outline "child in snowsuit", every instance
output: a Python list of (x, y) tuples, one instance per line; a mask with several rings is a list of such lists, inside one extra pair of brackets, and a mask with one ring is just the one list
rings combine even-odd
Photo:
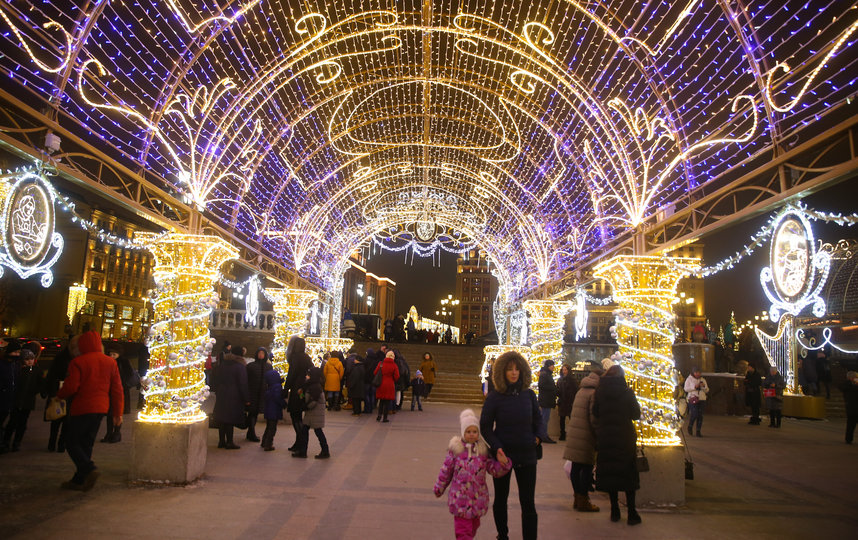
[(411, 411), (414, 411), (415, 405), (415, 400), (419, 411), (423, 411), (422, 407), (421, 398), (425, 396), (426, 386), (422, 372), (417, 369), (415, 378), (411, 382), (412, 392)]
[(448, 497), (448, 508), (454, 516), (454, 531), (457, 539), (473, 539), (479, 526), (481, 517), (487, 513), (490, 500), (486, 482), (486, 472), (497, 478), (508, 474), (512, 467), (511, 461), (504, 456), (501, 461), (494, 460), (489, 454), (487, 446), (480, 436), (479, 427), (479, 420), (471, 409), (466, 409), (460, 414), (461, 436), (455, 436), (450, 441), (447, 454), (434, 487), (435, 497), (440, 497), (448, 485), (452, 482)]

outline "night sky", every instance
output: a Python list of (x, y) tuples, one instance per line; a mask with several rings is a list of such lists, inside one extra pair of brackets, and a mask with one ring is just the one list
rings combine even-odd
[[(434, 317), (434, 311), (440, 308), (440, 299), (455, 293), (456, 255), (442, 251), (440, 267), (437, 256), (426, 258), (406, 256), (404, 252), (386, 252), (373, 254), (367, 264), (368, 270), (378, 275), (389, 277), (397, 283), (396, 313), (404, 313), (414, 304), (420, 313)], [(769, 305), (760, 285), (759, 276), (762, 267), (768, 264), (769, 243), (766, 242), (734, 268), (709, 277), (704, 281), (706, 313), (715, 328), (728, 322), (731, 311), (735, 311), (737, 322), (742, 323), (764, 310), (769, 310)], [(751, 236), (764, 226), (773, 213), (769, 213), (712, 234), (704, 239), (704, 265), (713, 264), (741, 250), (750, 240)], [(810, 208), (822, 211), (849, 213), (858, 212), (858, 180), (852, 179), (804, 199), (804, 203)], [(858, 238), (858, 229), (827, 224), (812, 220), (814, 234), (825, 242), (833, 242), (845, 238)]]

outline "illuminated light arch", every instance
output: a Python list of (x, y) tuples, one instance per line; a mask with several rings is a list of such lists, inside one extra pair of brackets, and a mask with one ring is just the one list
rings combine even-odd
[[(174, 0), (150, 5), (97, 2), (90, 13), (63, 14), (63, 6), (48, 5), (32, 27), (19, 23), (16, 6), (2, 8), (14, 30), (5, 38), (22, 52), (0, 58), (0, 66), (110, 145), (160, 187), (180, 191), (210, 214), (319, 286), (330, 277), (313, 269), (313, 261), (336, 263), (349, 236), (338, 233), (343, 228), (370, 229), (351, 202), (340, 209), (325, 203), (361, 198), (357, 171), (404, 161), (423, 167), (446, 163), (475, 173), (439, 177), (463, 194), (504, 192), (508, 201), (484, 196), (487, 218), (480, 242), (499, 243), (494, 252), (516, 254), (505, 260), (511, 302), (628, 229), (650, 219), (660, 206), (681, 200), (688, 187), (708, 182), (736, 160), (765, 150), (758, 127), (758, 107), (766, 105), (769, 124), (802, 125), (813, 120), (820, 103), (842, 104), (853, 79), (846, 54), (856, 27), (853, 11), (833, 2), (811, 13), (803, 2), (787, 0), (791, 19), (774, 30), (763, 24), (773, 14), (767, 7), (742, 12), (738, 23), (728, 3), (692, 0), (652, 3), (635, 12), (625, 1), (565, 1), (541, 6), (504, 5), (488, 11), (484, 3), (464, 2), (455, 13), (436, 1), (431, 22), (423, 19), (423, 2), (405, 0), (394, 9), (379, 1), (320, 2), (203, 0), (194, 5)], [(481, 100), (505, 122), (503, 151), (486, 152), (498, 132), (474, 125), (488, 114), (458, 119), (446, 140), (412, 138), (404, 145), (377, 144), (364, 155), (351, 156), (336, 149), (344, 133), (332, 137), (327, 128), (343, 100), (382, 90), (393, 99), (403, 87), (420, 81), (432, 88), (456, 88), (439, 105), (443, 111), (460, 111)], [(367, 142), (402, 141), (403, 113), (410, 98), (365, 123)], [(757, 58), (806, 63), (786, 71), (780, 64), (762, 74), (746, 54), (748, 46), (760, 51)], [(811, 20), (822, 25), (820, 38), (797, 33)], [(768, 125), (772, 148), (779, 144), (777, 126)], [(286, 250), (277, 234), (285, 232), (295, 247)], [(48, 20), (57, 23), (43, 32), (34, 26)], [(45, 66), (57, 77), (42, 77)], [(122, 35), (111, 26), (121, 20)], [(68, 78), (79, 79), (74, 92)]]

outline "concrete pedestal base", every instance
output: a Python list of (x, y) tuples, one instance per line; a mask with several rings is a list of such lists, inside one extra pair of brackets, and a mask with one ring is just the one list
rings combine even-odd
[(207, 455), (207, 438), (208, 422), (204, 421), (192, 424), (180, 424), (152, 423), (136, 421), (133, 426), (133, 439), (130, 481), (183, 484), (187, 484), (199, 478), (204, 472)]
[(785, 394), (783, 402), (783, 415), (791, 417), (819, 419), (824, 419), (826, 414), (825, 401), (823, 397), (797, 395)]
[(645, 453), (648, 459), (650, 471), (640, 473), (640, 481), (641, 487), (636, 496), (636, 502), (639, 507), (670, 506), (679, 506), (685, 504), (685, 478), (684, 449), (680, 446), (673, 447), (645, 447)]

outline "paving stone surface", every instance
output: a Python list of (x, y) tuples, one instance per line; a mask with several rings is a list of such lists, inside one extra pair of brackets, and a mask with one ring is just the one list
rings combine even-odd
[[(58, 486), (74, 472), (68, 455), (46, 452), (47, 426), (35, 412), (20, 452), (0, 456), (0, 538), (144, 538), (361, 539), (452, 539), (454, 525), (443, 498), (437, 500), (431, 492), (450, 437), (458, 431), (459, 406), (428, 401), (423, 412), (401, 411), (387, 424), (376, 423), (374, 415), (352, 416), (346, 411), (328, 413), (326, 431), (333, 457), (329, 460), (295, 459), (285, 449), (295, 440), (291, 426), (280, 424), (274, 452), (265, 452), (239, 435), (240, 451), (217, 450), (217, 431), (210, 430), (206, 474), (200, 481), (185, 487), (132, 486), (128, 481), (131, 414), (123, 430), (125, 439), (117, 444), (96, 443), (94, 458), (102, 474), (96, 486), (88, 493), (63, 491)], [(603, 511), (589, 515), (573, 511), (571, 487), (562, 470), (562, 444), (548, 445), (539, 467), (536, 500), (540, 538), (784, 538), (854, 538), (858, 527), (855, 505), (857, 448), (843, 443), (844, 421), (785, 420), (780, 430), (747, 425), (747, 418), (708, 416), (704, 423), (704, 437), (689, 440), (689, 448), (696, 463), (694, 481), (686, 481), (687, 505), (674, 509), (642, 509), (643, 524), (635, 527), (609, 522), (607, 497), (599, 492), (591, 498)], [(511, 538), (520, 538), (520, 522), (514, 481), (509, 505)], [(484, 517), (477, 539), (496, 538), (491, 513)], [(318, 443), (311, 433), (310, 453), (318, 452)]]

